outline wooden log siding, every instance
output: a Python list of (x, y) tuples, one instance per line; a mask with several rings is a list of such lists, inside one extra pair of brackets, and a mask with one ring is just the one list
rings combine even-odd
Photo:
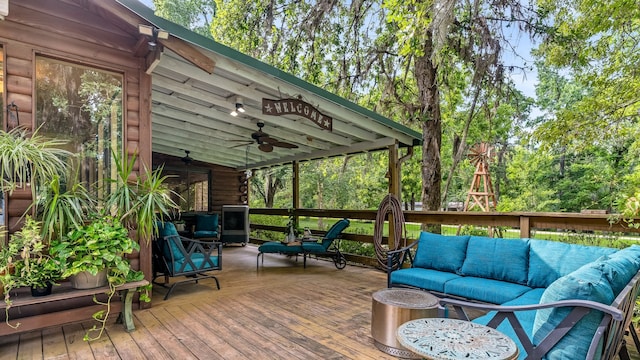
[[(0, 24), (0, 42), (5, 53), (6, 91), (6, 103), (14, 102), (19, 108), (20, 124), (32, 129), (35, 125), (33, 113), (35, 109), (35, 59), (39, 56), (46, 57), (121, 74), (123, 90), (123, 144), (126, 155), (138, 154), (138, 160), (133, 169), (138, 174), (144, 167), (151, 168), (151, 80), (142, 67), (145, 59), (135, 55), (138, 41), (137, 24), (143, 21), (126, 22), (112, 14), (123, 10), (120, 5), (111, 2), (95, 7), (86, 1), (50, 1), (22, 0), (10, 2), (9, 14)], [(21, 227), (23, 214), (32, 201), (29, 188), (14, 192), (7, 200), (7, 212), (5, 220), (10, 232), (14, 232)], [(151, 281), (151, 250), (146, 241), (141, 241), (141, 251), (129, 256), (133, 268), (144, 270), (147, 280)], [(70, 300), (67, 305), (73, 310), (81, 311), (82, 305)], [(43, 305), (41, 310), (47, 312), (47, 306)], [(88, 305), (93, 304), (89, 298)]]

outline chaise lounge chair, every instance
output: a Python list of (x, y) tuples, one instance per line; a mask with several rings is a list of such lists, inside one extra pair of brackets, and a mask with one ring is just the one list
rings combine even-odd
[(260, 258), (262, 255), (262, 262), (264, 262), (264, 253), (276, 253), (288, 255), (303, 255), (303, 265), (306, 269), (306, 259), (308, 255), (325, 256), (331, 257), (337, 269), (343, 269), (346, 265), (346, 258), (339, 252), (339, 239), (342, 232), (348, 227), (350, 223), (348, 219), (341, 219), (333, 225), (320, 241), (310, 241), (306, 240), (301, 242), (301, 245), (290, 245), (281, 242), (275, 241), (264, 243), (258, 248), (257, 263), (257, 269), (260, 263)]

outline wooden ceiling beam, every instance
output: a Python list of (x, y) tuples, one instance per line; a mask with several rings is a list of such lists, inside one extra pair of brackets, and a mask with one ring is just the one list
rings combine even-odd
[(158, 40), (162, 45), (171, 50), (190, 63), (209, 74), (212, 74), (215, 68), (215, 62), (197, 49), (186, 42), (171, 35), (170, 35), (168, 39), (164, 39)]

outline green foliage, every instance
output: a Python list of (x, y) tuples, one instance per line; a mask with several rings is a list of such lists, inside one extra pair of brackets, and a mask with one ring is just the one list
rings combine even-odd
[(60, 176), (56, 175), (42, 188), (38, 200), (39, 218), (42, 219), (42, 235), (48, 241), (63, 235), (72, 229), (77, 229), (81, 227), (85, 219), (85, 213), (95, 208), (96, 201), (81, 183), (67, 184), (66, 190), (62, 190)]
[(9, 309), (12, 303), (10, 293), (13, 289), (24, 286), (33, 287), (45, 287), (49, 284), (53, 284), (62, 278), (62, 273), (59, 261), (48, 254), (48, 249), (41, 234), (41, 223), (27, 215), (24, 225), (21, 230), (16, 232), (10, 236), (8, 244), (0, 252), (0, 281), (3, 287), (6, 306), (5, 311), (5, 323), (12, 328), (17, 328), (21, 323), (9, 324)]
[[(118, 219), (107, 216), (98, 216), (79, 229), (75, 229), (60, 239), (53, 242), (50, 251), (52, 255), (61, 265), (63, 272), (63, 277), (68, 277), (86, 271), (94, 275), (106, 268), (109, 287), (106, 301), (99, 301), (94, 295), (94, 302), (105, 306), (107, 310), (101, 310), (93, 314), (93, 317), (99, 324), (88, 330), (84, 337), (86, 341), (99, 339), (103, 333), (111, 307), (111, 301), (119, 285), (129, 282), (141, 280), (145, 277), (143, 272), (131, 269), (129, 262), (125, 256), (140, 249), (139, 245), (128, 237), (128, 231)], [(145, 294), (144, 299), (148, 299), (148, 287), (142, 290)], [(97, 332), (95, 336), (90, 335)]]
[(137, 229), (138, 240), (150, 241), (152, 235), (157, 232), (157, 219), (161, 220), (173, 212), (179, 210), (179, 205), (172, 200), (171, 194), (177, 195), (167, 188), (164, 183), (167, 177), (162, 175), (162, 167), (150, 172), (145, 167), (143, 176), (134, 176), (134, 166), (138, 155), (134, 155), (125, 160), (115, 151), (111, 151), (116, 170), (116, 179), (107, 179), (112, 188), (105, 200), (104, 209), (112, 216), (116, 218), (128, 229)]
[(51, 254), (60, 260), (64, 267), (63, 275), (65, 278), (85, 271), (95, 275), (101, 270), (105, 268), (109, 269), (109, 280), (117, 285), (127, 281), (132, 271), (124, 255), (139, 249), (139, 245), (128, 237), (128, 230), (115, 218), (100, 216), (78, 229), (73, 230), (58, 240), (54, 240), (51, 245)]
[[(18, 127), (6, 132), (0, 130), (0, 189), (10, 194), (18, 187), (26, 183), (41, 184), (46, 183), (59, 174), (64, 173), (68, 166), (66, 160), (73, 154), (60, 148), (66, 141), (45, 138), (39, 135), (37, 129), (33, 134), (29, 134), (25, 128)], [(34, 192), (35, 199), (35, 187), (31, 187)]]
[(210, 30), (211, 20), (216, 14), (217, 7), (215, 1), (211, 0), (173, 0), (169, 1), (163, 0), (154, 0), (155, 15), (163, 17), (175, 23), (181, 24), (195, 32), (208, 38), (212, 38)]
[[(633, 139), (637, 144), (640, 103), (637, 95), (640, 90), (640, 75), (637, 70), (640, 65), (640, 53), (637, 48), (640, 31), (640, 9), (636, 1), (622, 0), (604, 1), (580, 0), (564, 2), (546, 0), (540, 2), (541, 14), (546, 14), (546, 21), (555, 29), (537, 51), (538, 58), (554, 72), (564, 74), (561, 93), (549, 91), (549, 86), (540, 89), (559, 105), (540, 128), (536, 130), (536, 136), (550, 146), (557, 144), (577, 148), (594, 144), (602, 145), (622, 139)], [(571, 96), (568, 102), (565, 95)]]
[(11, 235), (9, 248), (15, 248), (19, 249), (19, 257), (15, 260), (15, 274), (21, 286), (38, 287), (45, 287), (50, 283), (52, 284), (61, 279), (61, 271), (59, 261), (49, 256), (47, 247), (41, 234), (41, 224), (30, 217), (27, 217), (24, 225), (21, 230)]

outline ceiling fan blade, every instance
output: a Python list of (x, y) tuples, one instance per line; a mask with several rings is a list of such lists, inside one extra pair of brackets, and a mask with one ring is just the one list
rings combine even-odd
[(269, 144), (273, 146), (284, 148), (292, 149), (294, 148), (298, 148), (298, 146), (294, 144), (289, 143), (280, 141), (275, 141), (277, 142), (270, 142)]
[[(255, 142), (251, 141), (245, 141), (247, 140), (243, 141), (243, 142), (236, 145), (231, 146), (231, 148), (236, 148), (253, 144)], [(240, 142), (237, 140), (230, 140), (233, 142)]]
[(277, 142), (278, 142), (278, 140), (270, 137), (267, 135), (265, 134), (257, 140), (260, 142), (269, 144), (273, 144)]
[(258, 146), (259, 150), (263, 151), (264, 152), (272, 152), (273, 150), (273, 146), (271, 144), (263, 143)]

